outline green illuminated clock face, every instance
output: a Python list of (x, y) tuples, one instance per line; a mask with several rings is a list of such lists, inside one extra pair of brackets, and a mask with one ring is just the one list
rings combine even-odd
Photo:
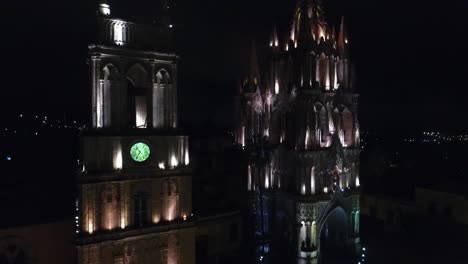
[(148, 158), (150, 154), (150, 149), (148, 145), (144, 143), (140, 142), (134, 144), (133, 145), (130, 150), (130, 154), (133, 160), (137, 162), (143, 162), (148, 159)]

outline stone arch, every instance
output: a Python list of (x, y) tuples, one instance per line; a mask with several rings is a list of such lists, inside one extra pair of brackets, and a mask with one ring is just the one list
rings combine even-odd
[(347, 146), (351, 146), (353, 143), (353, 138), (354, 134), (353, 131), (354, 126), (353, 121), (353, 113), (347, 105), (343, 104), (337, 104), (333, 109), (332, 115), (334, 126), (339, 137), (342, 145), (346, 147)]
[(133, 85), (136, 88), (146, 88), (148, 84), (148, 72), (144, 65), (138, 62), (134, 64), (127, 70), (126, 77)]
[[(348, 259), (347, 253), (349, 252), (348, 248), (349, 232), (349, 222), (348, 215), (345, 210), (341, 205), (338, 205), (329, 209), (322, 221), (319, 225), (318, 232), (318, 243), (320, 258), (322, 261), (326, 261), (323, 259)], [(340, 254), (336, 254), (336, 252), (340, 252)]]
[(149, 83), (148, 72), (144, 66), (140, 63), (137, 63), (131, 66), (127, 72), (126, 77), (128, 81), (127, 86), (127, 111), (128, 115), (129, 123), (131, 127), (143, 128), (147, 127), (148, 109), (150, 105), (149, 97), (149, 93), (147, 88)]
[(171, 76), (167, 70), (163, 68), (162, 68), (158, 70), (155, 75), (155, 79), (156, 83), (161, 84), (170, 84), (172, 83), (172, 79)]
[(102, 67), (101, 78), (106, 81), (116, 81), (120, 80), (120, 72), (117, 66), (116, 66), (112, 63), (107, 63), (103, 68)]

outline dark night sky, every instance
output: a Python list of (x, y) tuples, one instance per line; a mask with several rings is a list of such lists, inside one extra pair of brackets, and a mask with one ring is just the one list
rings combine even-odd
[[(466, 78), (468, 71), (466, 51), (468, 30), (468, 23), (464, 17), (468, 10), (468, 4), (461, 1), (445, 1), (361, 0), (355, 1), (331, 0), (326, 2), (333, 17), (344, 14), (348, 17), (352, 52), (357, 68), (359, 91), (361, 95), (361, 122), (364, 129), (401, 129), (406, 126), (412, 129), (424, 128), (445, 129), (468, 129), (468, 122), (464, 122), (468, 96)], [(87, 105), (88, 77), (85, 59), (95, 12), (96, 1), (22, 0), (3, 4), (0, 13), (2, 28), (0, 47), (2, 51), (2, 95), (0, 100), (1, 118), (20, 112), (41, 112), (58, 116), (65, 115), (86, 121)], [(232, 115), (232, 102), (237, 80), (246, 66), (249, 42), (255, 38), (259, 47), (264, 48), (273, 22), (281, 21), (283, 27), (288, 26), (295, 1), (250, 0), (224, 1), (207, 0), (177, 2), (175, 15), (178, 38), (177, 48), (182, 58), (181, 66), (179, 107), (184, 125), (222, 124), (223, 116), (227, 116), (224, 124), (228, 124)], [(114, 13), (128, 16), (149, 15), (155, 8), (156, 0), (110, 0)]]

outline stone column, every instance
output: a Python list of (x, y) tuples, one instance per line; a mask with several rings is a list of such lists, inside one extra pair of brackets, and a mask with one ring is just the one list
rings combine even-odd
[(171, 89), (172, 95), (172, 107), (171, 112), (172, 116), (171, 121), (171, 127), (173, 128), (177, 128), (178, 121), (178, 117), (177, 98), (177, 62), (174, 62), (172, 66), (172, 85)]
[(99, 124), (98, 125), (99, 120), (98, 115), (98, 106), (99, 94), (100, 66), (100, 59), (101, 59), (99, 55), (95, 55), (91, 56), (91, 70), (92, 88), (91, 86), (92, 92), (92, 127), (96, 128)]
[(150, 128), (154, 128), (156, 127), (155, 122), (157, 107), (157, 80), (155, 76), (155, 61), (150, 61), (150, 69), (151, 79), (150, 77), (151, 83), (151, 89), (150, 94), (151, 100), (148, 100), (149, 104), (148, 109), (152, 110), (148, 112), (147, 117), (148, 122), (147, 123), (147, 127)]

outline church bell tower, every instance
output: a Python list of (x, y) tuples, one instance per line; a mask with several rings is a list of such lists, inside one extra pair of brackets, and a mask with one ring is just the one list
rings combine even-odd
[(179, 132), (177, 116), (177, 66), (179, 58), (172, 49), (173, 25), (157, 24), (140, 24), (112, 17), (111, 6), (107, 1), (99, 1), (96, 23), (96, 37), (93, 44), (89, 45), (88, 59), (91, 96), (91, 126), (82, 131), (80, 139), (81, 153), (78, 186), (79, 195), (76, 205), (78, 263), (108, 264), (125, 263), (194, 263), (194, 245), (191, 196), (191, 174), (188, 137)]

